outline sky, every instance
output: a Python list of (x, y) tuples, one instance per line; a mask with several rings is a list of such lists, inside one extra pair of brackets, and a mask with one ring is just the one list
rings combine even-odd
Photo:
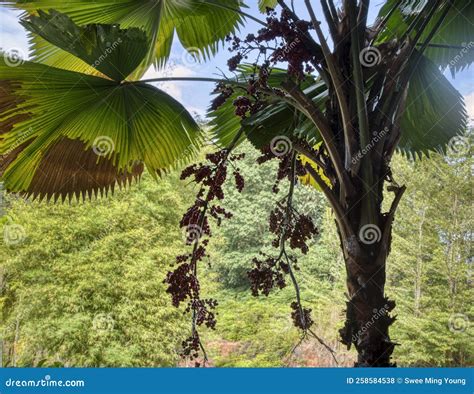
[[(219, 77), (222, 71), (227, 72), (227, 59), (231, 56), (225, 47), (215, 57), (204, 63), (197, 63), (180, 44), (176, 38), (173, 45), (170, 59), (166, 68), (161, 70), (149, 69), (142, 79), (150, 79), (164, 76), (171, 77), (203, 77), (212, 76)], [(191, 113), (204, 117), (211, 100), (210, 94), (213, 89), (213, 84), (200, 82), (172, 82), (155, 84), (180, 101)], [(26, 59), (28, 55), (28, 43), (25, 30), (18, 22), (18, 13), (0, 5), (0, 48), (7, 52), (15, 50)], [(453, 80), (448, 70), (445, 75), (458, 90), (464, 95), (467, 109), (472, 122), (474, 118), (474, 80), (472, 67), (456, 75)], [(244, 37), (249, 33), (254, 33), (260, 28), (256, 22), (250, 21), (240, 31), (239, 36)], [(371, 1), (369, 13), (369, 21), (374, 21), (383, 0)], [(263, 19), (265, 17), (259, 14), (257, 7), (257, 0), (247, 0), (246, 4), (250, 6), (248, 12)], [(307, 14), (302, 1), (295, 1), (296, 13), (304, 18)], [(319, 2), (315, 1), (317, 15), (322, 15), (319, 6)], [(328, 31), (323, 24), (323, 31)]]

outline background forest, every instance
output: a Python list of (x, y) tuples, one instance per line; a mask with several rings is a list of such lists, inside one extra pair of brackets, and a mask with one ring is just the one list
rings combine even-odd
[[(127, 191), (117, 190), (111, 198), (61, 205), (25, 201), (4, 194), (4, 237), (0, 238), (0, 321), (3, 366), (173, 366), (186, 364), (178, 355), (181, 341), (190, 333), (189, 321), (182, 311), (173, 307), (163, 281), (176, 256), (186, 248), (178, 223), (182, 214), (193, 200), (196, 190), (179, 179), (177, 170), (157, 183), (147, 176)], [(394, 241), (388, 264), (387, 295), (397, 300), (397, 321), (392, 330), (394, 340), (402, 345), (396, 347), (394, 358), (400, 366), (459, 366), (474, 365), (472, 273), (472, 173), (473, 159), (468, 155), (452, 154), (447, 156), (435, 155), (424, 161), (413, 161), (401, 156), (396, 157), (393, 169), (396, 181), (408, 187), (395, 222)], [(335, 366), (332, 356), (315, 340), (299, 343), (299, 334), (292, 324), (289, 305), (294, 298), (293, 289), (288, 288), (257, 299), (251, 295), (246, 273), (264, 243), (270, 247), (272, 238), (268, 230), (268, 215), (279, 196), (270, 192), (276, 163), (254, 164), (259, 152), (245, 145), (246, 159), (239, 164), (247, 183), (242, 195), (229, 186), (225, 202), (235, 216), (216, 233), (211, 246), (212, 254), (204, 278), (204, 294), (212, 294), (219, 300), (217, 329), (205, 332), (204, 340), (213, 366)], [(297, 186), (297, 203), (311, 209), (320, 231), (308, 254), (300, 259), (298, 275), (304, 301), (312, 307), (316, 333), (335, 349), (339, 365), (352, 366), (356, 353), (347, 351), (338, 341), (338, 329), (343, 325), (345, 274), (333, 218), (320, 192), (306, 186)]]

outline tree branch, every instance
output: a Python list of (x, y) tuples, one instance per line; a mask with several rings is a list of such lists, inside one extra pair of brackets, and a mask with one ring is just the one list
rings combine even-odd
[(302, 305), (300, 289), (292, 268), (292, 264), (285, 250), (286, 229), (288, 228), (289, 220), (292, 213), (293, 205), (293, 201), (294, 187), (296, 183), (296, 154), (293, 153), (291, 166), (290, 185), (290, 189), (288, 194), (285, 218), (283, 231), (280, 240), (280, 249), (281, 247), (280, 258), (284, 256), (286, 260), (290, 277), (294, 288), (301, 321), (301, 327), (304, 333), (308, 332), (316, 338), (320, 344), (324, 346), (331, 354), (337, 364), (339, 364), (334, 354), (334, 350), (329, 347), (326, 343), (311, 330), (308, 323), (305, 318), (305, 312)]
[(379, 263), (385, 261), (386, 254), (388, 253), (388, 246), (390, 242), (390, 239), (394, 217), (398, 206), (403, 195), (406, 190), (406, 186), (402, 186), (396, 188), (394, 192), (395, 194), (394, 200), (393, 200), (389, 211), (387, 215), (383, 232), (381, 240), (381, 244), (380, 253), (377, 257), (376, 261)]
[(341, 189), (348, 190), (352, 190), (352, 184), (347, 174), (344, 169), (341, 158), (334, 140), (334, 135), (324, 115), (309, 97), (307, 97), (295, 83), (289, 80), (282, 84), (283, 89), (302, 107), (302, 109), (308, 118), (311, 119), (320, 132), (341, 185)]
[(331, 189), (327, 185), (324, 181), (320, 176), (309, 163), (305, 165), (305, 168), (309, 173), (321, 189), (324, 194), (328, 200), (335, 214), (340, 229), (344, 232), (343, 236), (347, 239), (355, 235), (342, 207)]
[(364, 31), (367, 24), (367, 18), (369, 9), (370, 1), (371, 0), (361, 0), (360, 3), (359, 13), (357, 19), (357, 24), (364, 27)]
[[(317, 57), (319, 57), (322, 53), (322, 49), (320, 45), (312, 38), (310, 34), (306, 32), (302, 32), (304, 35), (306, 39), (306, 43)], [(301, 20), (300, 19), (290, 7), (286, 4), (284, 0), (277, 0), (278, 4), (290, 15), (291, 19), (295, 22), (299, 22)]]
[(337, 44), (339, 40), (339, 34), (337, 28), (338, 19), (336, 19), (337, 15), (335, 16), (332, 14), (329, 8), (326, 0), (321, 0), (321, 5), (326, 21), (327, 21), (330, 33), (335, 46), (337, 46)]
[(199, 82), (222, 83), (229, 84), (233, 85), (238, 86), (245, 88), (249, 88), (247, 84), (236, 80), (230, 79), (223, 79), (204, 77), (162, 77), (158, 78), (154, 78), (145, 80), (133, 81), (125, 81), (121, 84), (136, 84), (140, 83), (163, 82), (170, 82), (174, 81), (181, 82), (179, 81), (188, 82)]

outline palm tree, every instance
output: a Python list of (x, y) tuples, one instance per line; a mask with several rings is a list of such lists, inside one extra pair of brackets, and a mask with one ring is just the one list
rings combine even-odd
[[(196, 122), (176, 100), (146, 82), (169, 80), (165, 77), (141, 82), (137, 80), (151, 64), (161, 68), (169, 56), (174, 33), (196, 57), (206, 59), (218, 50), (220, 42), (251, 17), (263, 26), (256, 36), (234, 42), (237, 53), (231, 63), (238, 63), (254, 44), (265, 59), (261, 64), (231, 66), (238, 73), (231, 79), (187, 78), (191, 81), (217, 82), (220, 95), (211, 112), (214, 137), (225, 149), (226, 155), (245, 138), (261, 149), (289, 142), (285, 155), (290, 185), (283, 220), (278, 231), (283, 256), (295, 183), (299, 177), (321, 189), (334, 211), (347, 271), (348, 297), (346, 323), (340, 334), (347, 347), (354, 345), (358, 353), (357, 366), (390, 366), (394, 345), (388, 331), (394, 319), (390, 314), (396, 304), (385, 296), (386, 259), (390, 251), (392, 223), (405, 187), (395, 183), (389, 165), (396, 149), (416, 158), (445, 148), (465, 130), (467, 116), (462, 97), (441, 72), (448, 67), (453, 74), (470, 65), (474, 56), (470, 49), (474, 3), (468, 0), (386, 0), (374, 25), (367, 26), (369, 0), (345, 0), (338, 10), (332, 0), (320, 1), (332, 42), (332, 50), (322, 31), (311, 0), (304, 0), (311, 21), (303, 21), (284, 0), (259, 0), (260, 8), (277, 7), (282, 10), (281, 18), (270, 12), (265, 22), (246, 14), (240, 0), (115, 1), (91, 2), (47, 0), (2, 2), (26, 11), (21, 23), (30, 31), (33, 59), (16, 66), (7, 55), (0, 65), (1, 110), (0, 119), (0, 175), (8, 191), (55, 199), (97, 194), (138, 177), (145, 167), (155, 177), (192, 158), (204, 139)], [(297, 290), (296, 314), (301, 329), (309, 331), (310, 319), (301, 303), (290, 260), (274, 260), (274, 264), (291, 276)], [(382, 209), (385, 188), (394, 195), (388, 212)], [(280, 62), (287, 62), (288, 68), (276, 69)], [(277, 40), (280, 46), (270, 45), (269, 40)], [(274, 30), (284, 22), (283, 32)], [(236, 105), (241, 116), (235, 116)]]

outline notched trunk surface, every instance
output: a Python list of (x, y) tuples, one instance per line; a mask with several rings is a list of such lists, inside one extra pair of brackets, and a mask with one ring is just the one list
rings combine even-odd
[[(393, 367), (397, 365), (391, 362), (391, 358), (395, 345), (391, 340), (389, 334), (389, 328), (396, 318), (390, 316), (390, 312), (395, 308), (395, 302), (388, 299), (384, 294), (385, 280), (385, 262), (381, 265), (362, 257), (351, 258), (350, 262), (346, 261), (346, 266), (348, 270), (348, 283), (347, 281), (349, 299), (346, 303), (346, 321), (344, 327), (339, 331), (343, 342), (349, 349), (353, 344), (358, 353), (358, 359), (354, 366), (358, 367)], [(378, 250), (376, 246), (371, 248), (371, 256)]]

